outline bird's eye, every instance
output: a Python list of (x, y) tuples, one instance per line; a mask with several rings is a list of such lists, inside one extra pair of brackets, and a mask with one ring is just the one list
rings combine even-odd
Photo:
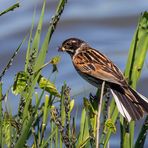
[(72, 44), (68, 42), (67, 45), (68, 46), (72, 46)]
[(67, 48), (72, 48), (72, 44), (68, 42), (65, 44), (66, 49)]

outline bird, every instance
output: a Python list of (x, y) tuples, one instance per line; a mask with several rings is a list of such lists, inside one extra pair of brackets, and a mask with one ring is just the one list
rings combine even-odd
[(86, 42), (80, 39), (76, 38), (69, 38), (64, 41), (61, 45), (58, 50), (60, 51), (67, 52), (70, 56), (73, 64), (75, 68), (79, 75), (95, 87), (100, 88), (104, 80), (105, 82), (105, 87), (109, 89), (113, 96), (115, 100), (118, 109), (122, 116), (129, 122), (138, 120), (143, 117), (145, 113), (148, 113), (148, 99), (144, 96), (139, 93), (134, 89), (127, 83), (126, 79), (121, 71), (108, 57), (101, 53), (97, 50), (93, 48)]

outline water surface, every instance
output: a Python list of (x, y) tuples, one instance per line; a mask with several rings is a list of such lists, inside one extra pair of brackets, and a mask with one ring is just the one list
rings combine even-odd
[[(86, 41), (93, 47), (105, 54), (123, 71), (125, 67), (128, 53), (128, 51), (138, 20), (140, 12), (147, 10), (148, 6), (148, 1), (144, 0), (136, 0), (132, 1), (126, 0), (92, 0), (94, 1), (86, 0), (69, 0), (66, 6), (63, 14), (51, 41), (49, 48), (48, 55), (46, 61), (50, 60), (52, 56), (59, 54), (62, 57), (61, 62), (58, 67), (59, 67), (59, 72), (57, 76), (56, 86), (60, 89), (60, 88), (65, 80), (71, 88), (71, 95), (76, 98), (80, 95), (81, 96), (87, 96), (91, 90), (91, 92), (95, 92), (95, 88), (86, 82), (77, 74), (72, 65), (70, 57), (66, 54), (58, 53), (57, 48), (64, 40), (70, 37), (75, 37), (80, 38)], [(7, 62), (10, 57), (19, 44), (30, 29), (34, 8), (36, 8), (36, 14), (35, 23), (36, 25), (40, 14), (42, 1), (30, 0), (20, 0), (20, 8), (1, 17), (0, 18), (0, 71), (3, 69)], [(5, 76), (3, 80), (4, 84), (4, 92), (9, 85), (13, 83), (14, 76), (18, 71), (23, 70), (26, 51), (27, 43), (24, 44), (19, 54), (16, 58), (12, 66)], [(47, 0), (48, 6), (47, 6), (45, 18), (43, 26), (43, 32), (41, 40), (43, 41), (43, 37), (47, 31), (48, 23), (55, 11), (56, 6), (58, 2), (57, 0)], [(148, 83), (148, 70), (146, 66), (144, 66), (139, 84), (138, 90), (148, 97), (148, 93), (147, 89)], [(16, 2), (15, 0), (0, 0), (0, 12)], [(43, 70), (43, 74), (48, 77), (50, 71), (50, 67), (48, 67)], [(16, 108), (18, 100), (14, 101), (15, 98), (12, 97), (11, 104), (13, 108)], [(79, 99), (76, 99), (76, 103), (81, 106), (82, 105), (82, 101), (79, 96)], [(118, 148), (115, 138), (111, 142), (112, 146), (115, 147), (115, 144)]]

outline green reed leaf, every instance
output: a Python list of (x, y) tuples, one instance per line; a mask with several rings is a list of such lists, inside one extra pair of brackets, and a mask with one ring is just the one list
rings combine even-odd
[(55, 83), (50, 82), (50, 80), (49, 80), (44, 77), (40, 75), (38, 81), (39, 87), (42, 89), (46, 89), (44, 90), (50, 93), (50, 94), (56, 96), (56, 97), (60, 97), (60, 95), (57, 90), (54, 84)]
[(85, 108), (89, 110), (90, 118), (93, 118), (95, 114), (96, 114), (94, 109), (92, 105), (88, 99), (85, 98), (83, 99)]
[[(146, 55), (148, 47), (148, 25), (148, 13), (146, 12), (144, 12), (141, 16), (136, 30), (133, 38), (131, 44), (128, 57), (127, 63), (125, 71), (125, 76), (128, 80), (128, 82), (131, 86), (135, 88), (138, 80), (141, 74), (142, 69), (143, 65)], [(133, 147), (134, 137), (134, 127), (135, 125), (133, 121), (130, 124), (129, 129), (130, 127), (130, 131), (129, 133), (125, 133), (125, 132), (121, 134), (121, 146), (122, 144), (122, 143), (130, 144), (130, 147)], [(106, 135), (105, 142), (104, 146), (106, 146), (108, 142), (111, 133), (109, 130)], [(112, 114), (115, 114), (115, 120), (117, 119), (118, 111), (117, 106)], [(122, 119), (121, 126), (122, 128), (126, 127)], [(130, 132), (130, 136), (126, 136), (129, 134)], [(129, 138), (130, 141), (129, 142), (127, 138)], [(111, 118), (112, 120), (112, 115)], [(114, 101), (113, 99), (112, 101)], [(124, 129), (123, 131), (125, 131)]]
[(77, 144), (76, 148), (79, 148), (83, 142), (83, 139), (85, 127), (86, 113), (86, 111), (84, 107), (81, 114), (80, 130), (80, 131)]
[(19, 3), (17, 3), (11, 6), (5, 10), (1, 12), (0, 11), (0, 16), (1, 16), (9, 12), (9, 11), (13, 11), (15, 9), (19, 7)]
[(23, 71), (19, 72), (18, 72), (15, 78), (14, 83), (12, 89), (12, 93), (15, 95), (21, 94), (25, 89), (27, 86), (27, 81), (29, 77), (27, 73)]
[(2, 123), (2, 128), (3, 136), (6, 138), (3, 139), (5, 143), (7, 146), (8, 147), (12, 146), (11, 145), (11, 141), (12, 143), (11, 138), (11, 116), (9, 116), (7, 112), (5, 113), (4, 114), (4, 119)]
[[(2, 98), (2, 95), (3, 97), (2, 92), (2, 82), (0, 82), (0, 123), (1, 123), (2, 123), (3, 119), (3, 111), (2, 100), (1, 102)], [(3, 124), (1, 124), (0, 125), (0, 144), (2, 145), (3, 138), (2, 125)]]
[(70, 102), (70, 111), (69, 112), (71, 113), (74, 107), (75, 101), (73, 98)]
[(105, 123), (105, 129), (104, 129), (106, 133), (108, 129), (109, 130), (113, 133), (116, 133), (116, 127), (114, 123), (111, 119), (107, 119)]

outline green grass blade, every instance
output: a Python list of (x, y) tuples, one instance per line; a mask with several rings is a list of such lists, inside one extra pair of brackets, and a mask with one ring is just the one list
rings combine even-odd
[(13, 11), (15, 9), (19, 7), (19, 3), (17, 3), (11, 6), (5, 10), (1, 12), (0, 11), (0, 16), (1, 16), (9, 12), (9, 11)]
[(24, 145), (27, 139), (28, 135), (30, 131), (31, 126), (34, 120), (34, 117), (31, 117), (28, 122), (24, 129), (23, 128), (22, 133), (16, 144), (14, 148), (17, 148), (24, 147)]
[[(30, 131), (32, 124), (36, 119), (34, 116), (31, 116), (28, 120), (27, 124), (23, 126), (22, 132), (14, 148), (17, 148), (24, 147), (24, 145), (26, 141)], [(35, 107), (34, 114), (36, 114), (38, 110), (38, 108), (39, 106), (44, 93), (44, 90), (43, 90)]]
[(127, 131), (124, 136), (124, 137), (123, 141), (124, 139), (123, 144), (123, 148), (132, 148), (130, 143), (131, 143), (130, 139), (130, 135)]
[[(127, 62), (128, 63), (127, 65), (128, 69), (127, 67), (125, 71), (125, 76), (127, 77), (129, 81), (131, 86), (135, 88), (136, 88), (137, 81), (139, 80), (141, 73), (144, 61), (145, 61), (147, 51), (148, 47), (148, 36), (147, 32), (148, 32), (147, 26), (148, 18), (148, 13), (146, 12), (141, 15), (135, 36), (132, 43), (130, 50), (131, 52), (132, 50), (133, 54), (132, 56), (130, 55)], [(134, 143), (134, 130), (135, 124), (133, 120), (129, 125), (130, 130), (129, 134), (130, 133), (129, 137), (130, 139), (130, 147), (133, 147)], [(127, 134), (129, 133), (125, 133), (125, 137)], [(130, 62), (131, 64), (131, 65), (129, 64)], [(129, 60), (131, 59), (132, 61)]]
[(14, 59), (18, 53), (22, 45), (25, 41), (27, 36), (25, 36), (25, 37), (22, 41), (17, 48), (8, 62), (8, 63), (2, 72), (1, 71), (0, 78), (0, 82), (3, 76), (4, 76), (6, 72), (10, 67), (12, 64)]
[(2, 128), (2, 124), (1, 124), (3, 120), (3, 114), (2, 103), (1, 99), (2, 101), (2, 82), (0, 82), (0, 147), (4, 147), (2, 145), (3, 137)]
[(55, 97), (60, 97), (60, 95), (57, 90), (54, 84), (55, 83), (50, 82), (50, 80), (45, 78), (46, 77), (44, 77), (40, 75), (38, 79), (38, 84), (40, 88), (45, 90), (51, 94), (52, 95), (57, 96)]
[[(63, 85), (61, 94), (60, 107), (60, 114), (62, 126), (66, 125), (65, 124), (66, 119), (65, 108), (65, 102), (66, 94), (65, 94), (67, 90), (67, 87), (65, 83), (64, 86)], [(62, 136), (60, 133), (60, 147), (62, 148), (63, 146), (63, 145), (62, 142), (63, 144), (62, 140)]]
[[(112, 131), (110, 130), (108, 130), (107, 134), (106, 134), (104, 142), (102, 141), (101, 140), (101, 144), (104, 143), (104, 147), (107, 147), (108, 142), (110, 138)], [(118, 116), (118, 111), (117, 107), (116, 107), (112, 115), (111, 120), (113, 123), (114, 125)]]
[[(49, 41), (53, 32), (51, 32), (51, 30), (54, 31), (56, 25), (59, 20), (59, 18), (62, 12), (63, 12), (65, 2), (64, 5), (62, 2), (62, 6), (60, 5), (62, 7), (58, 7), (57, 11), (60, 12), (56, 15), (55, 19), (53, 19), (50, 25), (44, 41), (42, 45), (41, 49), (39, 53), (39, 57), (38, 55), (37, 60), (35, 63), (35, 67), (33, 63), (34, 71), (35, 71), (44, 64), (45, 59), (48, 48)], [(40, 71), (34, 78), (34, 79), (30, 88), (29, 89), (29, 94), (28, 92), (26, 97), (25, 97), (27, 101), (25, 106), (23, 115), (23, 119), (27, 119), (26, 118), (28, 114), (28, 109), (30, 102), (31, 97), (34, 89), (34, 85), (35, 86), (37, 81), (40, 74)], [(33, 42), (32, 50), (36, 50), (38, 48), (38, 44), (40, 33), (36, 33), (35, 38)], [(39, 23), (37, 30), (40, 32), (41, 30), (40, 31), (42, 24), (41, 26), (42, 22), (42, 19), (45, 6), (44, 8), (44, 6), (46, 1), (44, 1), (43, 5), (42, 12)], [(59, 2), (61, 3), (61, 1)], [(63, 2), (64, 0), (62, 1)]]
[(46, 35), (45, 39), (42, 45), (38, 58), (35, 66), (35, 70), (37, 70), (37, 68), (42, 66), (44, 63), (44, 62), (48, 48), (48, 45), (50, 41), (52, 35), (55, 30), (57, 24), (62, 13), (63, 12), (66, 1), (67, 0), (60, 0), (59, 4), (57, 8), (56, 13), (51, 22), (49, 26), (48, 31)]
[[(45, 95), (45, 102), (43, 114), (43, 123), (41, 124), (46, 125), (47, 124), (48, 112), (48, 107), (49, 99), (49, 95)], [(43, 127), (44, 129), (44, 126)]]
[[(84, 130), (83, 143), (85, 143), (86, 147), (90, 145), (89, 140), (90, 140), (89, 129), (88, 116), (86, 114), (85, 125)], [(82, 147), (82, 144), (81, 145)]]
[[(53, 132), (52, 130), (51, 135), (50, 133), (47, 139), (47, 141), (46, 139), (40, 147), (41, 148), (45, 148), (48, 144), (50, 141), (54, 136), (57, 130), (56, 131), (57, 126), (54, 130), (53, 128)], [(52, 145), (50, 145), (50, 148), (52, 148)], [(52, 141), (51, 142), (52, 144)]]
[(37, 57), (39, 50), (40, 38), (42, 30), (42, 26), (44, 17), (45, 8), (46, 4), (46, 0), (44, 0), (43, 3), (43, 4), (42, 8), (41, 13), (38, 24), (34, 38), (32, 43), (32, 47), (30, 47), (31, 41), (32, 31), (34, 23), (34, 19), (32, 22), (32, 26), (30, 32), (30, 38), (28, 43), (28, 47), (26, 56), (26, 60), (25, 71), (28, 71), (26, 72), (30, 73), (34, 71), (36, 70), (34, 69)]
[(147, 32), (147, 25), (148, 13), (146, 12), (142, 14), (139, 20), (139, 22), (130, 47), (129, 54), (125, 71), (125, 77), (128, 78), (129, 84), (133, 86), (134, 88), (136, 87), (136, 83), (140, 76), (143, 65), (145, 58), (147, 50), (147, 37), (148, 39)]
[[(142, 70), (141, 64), (142, 66), (144, 62), (143, 60), (145, 59), (147, 50), (148, 48), (148, 12), (144, 12), (142, 15), (141, 20), (140, 18), (141, 25), (140, 23), (140, 28), (141, 30), (139, 32), (139, 36), (141, 37), (140, 39), (142, 40), (139, 40), (139, 49), (142, 49), (142, 53), (141, 54), (139, 50), (139, 54), (138, 52), (137, 57), (140, 56), (141, 61), (140, 59), (139, 64), (137, 60), (136, 66), (137, 65), (137, 71), (138, 69), (141, 73), (141, 68)], [(135, 147), (137, 147), (140, 143), (141, 148), (143, 144), (144, 145), (145, 140), (146, 136), (146, 130), (148, 126), (147, 127), (148, 116), (147, 116), (143, 125), (142, 126), (141, 130), (136, 141)], [(136, 77), (136, 78), (139, 77), (139, 74), (135, 75), (137, 74), (132, 75)], [(136, 67), (135, 68), (134, 72), (135, 70), (136, 72)], [(145, 134), (143, 137), (142, 134)]]
[(85, 126), (86, 114), (85, 108), (83, 108), (81, 116), (80, 129), (78, 140), (76, 148), (79, 148), (83, 142), (84, 131), (85, 127), (84, 129)]
[(39, 21), (35, 35), (32, 45), (32, 49), (34, 50), (35, 48), (36, 52), (38, 52), (40, 40), (41, 33), (42, 31), (42, 27), (44, 16), (46, 1), (47, 0), (44, 0), (41, 13)]
[(148, 128), (148, 116), (147, 116), (142, 127), (141, 128), (140, 132), (137, 139), (134, 147), (137, 148), (143, 148), (144, 146), (145, 141), (146, 139)]
[(49, 95), (45, 95), (45, 104), (44, 102), (45, 106), (44, 104), (43, 118), (42, 126), (41, 135), (41, 144), (44, 137), (44, 133), (47, 125), (48, 114), (49, 110), (48, 108), (49, 100)]
[(36, 11), (34, 9), (34, 12), (32, 20), (32, 25), (30, 30), (30, 34), (28, 44), (26, 55), (25, 66), (25, 72), (27, 72), (27, 69), (29, 62), (30, 55), (31, 49), (32, 36), (32, 32), (34, 27), (34, 23)]
[[(137, 82), (140, 76), (144, 61), (145, 60), (148, 47), (148, 34), (145, 30), (145, 32), (139, 39), (136, 50), (135, 61), (134, 66), (133, 64), (132, 81), (133, 82), (132, 85), (134, 87), (136, 87)], [(139, 31), (140, 33), (140, 30)]]
[[(47, 119), (49, 114), (49, 110), (52, 105), (54, 99), (57, 99), (59, 102), (59, 94), (57, 91), (57, 95), (51, 93), (51, 89), (56, 91), (54, 85), (48, 85), (50, 90), (49, 92), (52, 98), (46, 97), (45, 104), (40, 106), (41, 99), (43, 98), (44, 90), (41, 95), (40, 98), (36, 98), (35, 106), (32, 102), (32, 98), (34, 97), (34, 93), (36, 84), (41, 72), (39, 68), (43, 66), (45, 60), (48, 47), (50, 40), (58, 22), (63, 11), (65, 6), (66, 0), (59, 0), (59, 2), (56, 10), (55, 15), (52, 19), (49, 25), (48, 31), (41, 46), (41, 50), (39, 50), (40, 39), (41, 35), (44, 15), (45, 10), (46, 0), (44, 0), (41, 13), (36, 31), (33, 42), (31, 42), (32, 38), (32, 33), (34, 25), (35, 11), (32, 20), (32, 25), (30, 30), (30, 34), (26, 56), (26, 61), (24, 70), (21, 74), (27, 74), (27, 78), (25, 77), (19, 77), (21, 81), (19, 81), (19, 86), (15, 92), (15, 94), (19, 94), (21, 97), (20, 106), (19, 104), (18, 114), (14, 116), (16, 123), (18, 127), (10, 127), (9, 132), (5, 131), (9, 133), (8, 138), (3, 141), (3, 137), (2, 126), (0, 129), (0, 136), (1, 148), (5, 142), (9, 148), (11, 143), (13, 147), (13, 142), (11, 138), (11, 131), (15, 133), (13, 137), (15, 148), (24, 147), (31, 138), (33, 138), (33, 142), (32, 147), (44, 146), (48, 146), (50, 141), (54, 144), (58, 147), (59, 141), (59, 132), (61, 130), (57, 128), (61, 127), (62, 131), (61, 134), (63, 142), (66, 146), (67, 138), (66, 132), (68, 134), (69, 146), (70, 144), (70, 111), (67, 115), (66, 120), (66, 125), (67, 131), (65, 132), (64, 127), (58, 126), (53, 122), (53, 132), (49, 134), (48, 138), (49, 139), (45, 140), (45, 132), (47, 123)], [(54, 60), (50, 63), (56, 66), (60, 58), (54, 58)], [(65, 118), (64, 113), (62, 113), (61, 123), (65, 126)], [(0, 75), (2, 79), (2, 77), (11, 64), (9, 61), (7, 68), (3, 70), (5, 71)], [(2, 113), (2, 102), (0, 105), (0, 123), (3, 118), (1, 118)], [(62, 112), (65, 112), (64, 107), (65, 109), (64, 102), (64, 96), (63, 99)], [(11, 63), (15, 55), (16, 55), (15, 53), (11, 59)], [(55, 66), (53, 70), (57, 70)], [(36, 70), (40, 71), (36, 73)], [(14, 85), (15, 88), (18, 85)], [(42, 122), (39, 121), (41, 118)], [(10, 9), (13, 10), (14, 7)], [(1, 94), (1, 89), (0, 92)]]
[[(135, 33), (130, 47), (127, 63), (125, 73), (125, 77), (129, 79), (128, 80), (129, 84), (133, 86), (134, 87), (136, 87), (136, 84), (140, 76), (143, 65), (146, 55), (147, 50), (148, 48), (148, 44), (147, 40), (148, 40), (147, 30), (146, 30), (148, 27), (146, 27), (147, 13), (146, 11), (141, 17), (139, 21), (138, 26)], [(127, 136), (128, 133), (123, 133), (124, 136), (126, 136), (121, 138), (121, 139), (125, 139), (127, 141), (126, 137), (128, 138), (131, 140), (127, 143), (130, 143), (130, 146), (133, 147), (134, 129), (134, 122), (131, 122), (130, 127), (130, 134), (131, 135)], [(111, 133), (110, 131), (106, 134), (105, 141), (105, 147), (109, 139)], [(118, 114), (118, 111), (116, 107), (113, 114)], [(122, 125), (120, 125), (124, 128), (124, 124), (125, 123), (121, 122)], [(114, 117), (116, 118), (115, 121), (117, 118), (117, 116)], [(125, 141), (122, 142), (125, 143)], [(126, 130), (122, 130), (124, 131)]]
[[(32, 46), (29, 57), (28, 59), (28, 56), (26, 60), (29, 60), (25, 62), (29, 63), (28, 64), (27, 66), (29, 67), (26, 67), (32, 70), (30, 71), (35, 71), (34, 68), (36, 61), (39, 45), (41, 32), (42, 28), (42, 24), (44, 16), (45, 7), (46, 3), (46, 0), (44, 0), (41, 13), (38, 25), (35, 36), (33, 41)], [(31, 98), (34, 91), (34, 86), (36, 85), (38, 77), (34, 75), (30, 74), (29, 82), (30, 84), (26, 90), (27, 90), (23, 96), (25, 99), (26, 100), (27, 100), (24, 107), (23, 116), (23, 120), (24, 122), (26, 118), (27, 120), (28, 113), (28, 109), (31, 102)], [(24, 123), (26, 124), (25, 121)]]

